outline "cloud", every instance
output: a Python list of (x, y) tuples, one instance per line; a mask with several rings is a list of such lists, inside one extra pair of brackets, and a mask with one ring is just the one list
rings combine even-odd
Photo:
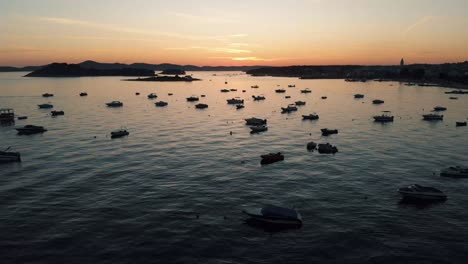
[(185, 13), (177, 12), (168, 12), (168, 14), (181, 18), (185, 19), (190, 20), (193, 22), (202, 23), (236, 23), (239, 21), (238, 20), (226, 18), (227, 17), (208, 16), (194, 15)]
[(247, 36), (247, 34), (235, 34), (227, 35), (209, 36), (193, 35), (181, 34), (170, 32), (142, 29), (109, 24), (98, 23), (90, 21), (79, 20), (66, 18), (54, 17), (39, 17), (38, 19), (45, 22), (63, 25), (67, 25), (84, 27), (91, 28), (99, 30), (112, 31), (121, 33), (123, 32), (135, 34), (148, 35), (154, 35), (170, 37), (183, 39), (194, 40), (211, 40), (226, 41), (232, 38), (238, 38)]
[(403, 35), (405, 36), (416, 29), (430, 22), (434, 19), (434, 16), (424, 16), (413, 24), (408, 27), (403, 31)]
[(197, 49), (201, 50), (205, 50), (209, 52), (232, 53), (237, 53), (235, 54), (244, 53), (250, 53), (253, 51), (242, 49), (225, 48), (217, 47), (206, 47), (196, 46), (192, 46), (190, 47), (169, 47), (164, 49), (169, 50), (193, 50)]

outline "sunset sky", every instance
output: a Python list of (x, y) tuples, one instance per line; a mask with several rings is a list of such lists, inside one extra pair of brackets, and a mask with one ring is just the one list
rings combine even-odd
[(138, 0), (131, 1), (107, 0), (55, 0), (30, 1), (18, 0), (0, 0), (0, 65), (11, 66), (40, 65), (56, 62), (77, 63), (88, 59), (103, 62), (123, 62), (169, 63), (203, 65), (248, 65), (397, 64), (403, 56), (408, 63), (429, 63), (468, 61), (468, 0), (340, 0), (248, 0), (228, 1), (220, 0), (180, 1)]

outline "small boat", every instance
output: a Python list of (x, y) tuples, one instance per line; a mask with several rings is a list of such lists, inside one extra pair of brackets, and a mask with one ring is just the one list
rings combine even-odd
[(245, 107), (243, 104), (237, 104), (236, 107), (236, 109), (241, 109)]
[(226, 82), (225, 80), (225, 84), (228, 84), (227, 80)]
[(151, 93), (147, 96), (148, 98), (149, 99), (154, 99), (158, 97), (155, 93)]
[(440, 176), (444, 177), (461, 178), (467, 178), (468, 176), (468, 167), (454, 166), (443, 169), (442, 169), (440, 173)]
[(28, 125), (25, 126), (20, 128), (16, 128), (16, 129), (18, 132), (18, 134), (30, 135), (31, 134), (42, 133), (47, 131), (44, 127), (40, 126)]
[(261, 164), (269, 164), (280, 161), (284, 160), (284, 155), (283, 155), (279, 152), (277, 153), (272, 153), (264, 155), (261, 155), (262, 161), (261, 159)]
[(64, 115), (64, 111), (59, 111), (53, 110), (52, 112), (51, 110), (51, 115), (54, 116), (60, 116)]
[(226, 89), (221, 89), (220, 91), (223, 93), (230, 92), (230, 90)]
[(465, 121), (463, 122), (456, 122), (456, 126), (458, 127), (463, 126), (467, 126), (467, 122)]
[(384, 102), (385, 101), (378, 99), (376, 99), (371, 102), (374, 104), (383, 104)]
[(206, 104), (201, 103), (196, 105), (195, 104), (195, 108), (199, 109), (203, 109), (208, 108), (208, 105)]
[(255, 101), (265, 100), (266, 98), (264, 96), (260, 95), (258, 96), (252, 95), (252, 97), (254, 100)]
[(441, 106), (437, 106), (435, 107), (434, 107), (433, 111), (445, 111), (448, 109), (445, 107)]
[(245, 91), (247, 90), (242, 90), (243, 93), (247, 92)]
[(14, 122), (14, 110), (9, 108), (4, 108), (6, 109), (0, 109), (0, 122)]
[(250, 127), (251, 131), (251, 133), (256, 133), (263, 132), (268, 130), (268, 127), (265, 125), (260, 125), (256, 126), (252, 126)]
[(53, 105), (51, 104), (41, 104), (37, 106), (41, 109), (44, 109), (53, 108)]
[(123, 105), (123, 103), (119, 101), (113, 101), (109, 103), (107, 103), (105, 104), (109, 107), (122, 107)]
[(174, 94), (172, 93), (168, 93), (168, 96), (172, 96)]
[(327, 96), (322, 96), (321, 99), (327, 99)]
[(302, 115), (303, 120), (315, 120), (319, 119), (319, 115), (318, 115), (314, 113), (312, 114), (306, 115)]
[(289, 88), (291, 88), (295, 87), (295, 85), (288, 85)]
[(449, 97), (449, 99), (453, 100), (457, 100), (459, 98), (457, 97)]
[(296, 101), (295, 104), (297, 106), (301, 106), (306, 105), (306, 102), (304, 101)]
[(432, 114), (424, 114), (423, 116), (423, 120), (430, 121), (436, 121), (443, 120), (443, 115), (434, 114), (430, 113)]
[(43, 95), (42, 93), (42, 97), (52, 97), (55, 95), (48, 93), (44, 93)]
[(306, 148), (307, 146), (307, 150), (312, 151), (316, 149), (317, 145), (315, 142), (309, 142), (308, 144), (307, 142)]
[(243, 210), (242, 212), (254, 220), (265, 224), (282, 225), (287, 225), (300, 227), (302, 224), (302, 217), (300, 213), (293, 209), (269, 205), (260, 209), (250, 210)]
[(9, 147), (3, 151), (0, 151), (0, 163), (17, 162), (21, 162), (21, 156), (19, 152), (11, 152), (9, 151), (11, 147)]
[(111, 132), (111, 138), (118, 138), (126, 136), (130, 135), (129, 134), (129, 132), (125, 129), (121, 129), (116, 131)]
[(402, 196), (405, 199), (413, 199), (431, 201), (442, 200), (446, 200), (447, 196), (441, 191), (435, 188), (431, 187), (429, 187), (421, 186), (417, 184), (414, 184), (407, 187), (401, 188), (398, 189), (398, 191)]
[(237, 91), (237, 89), (230, 89), (230, 91)]
[(445, 92), (445, 94), (468, 94), (468, 91), (458, 90), (451, 90), (453, 91)]
[(243, 104), (244, 102), (244, 100), (239, 98), (240, 97), (234, 97), (236, 98), (228, 99), (227, 100), (227, 104)]
[(282, 113), (289, 113), (293, 111), (297, 111), (298, 109), (294, 104), (290, 104), (286, 107), (282, 107), (281, 110), (282, 108)]
[(331, 129), (323, 128), (325, 129), (321, 129), (322, 134), (323, 136), (327, 136), (333, 134), (338, 134), (338, 130), (336, 129)]
[(18, 116), (18, 120), (24, 120), (28, 118), (27, 116)]
[(287, 91), (283, 89), (276, 89), (275, 92), (278, 93), (284, 93)]
[(185, 99), (189, 102), (199, 101), (199, 98), (196, 96), (192, 96)]
[(334, 154), (338, 152), (338, 151), (337, 147), (332, 145), (328, 143), (324, 143), (326, 144), (318, 144), (318, 152), (321, 154)]
[(85, 92), (82, 92), (79, 94), (82, 98), (83, 96), (87, 96), (89, 95)]
[(259, 86), (258, 85), (255, 85), (251, 86), (251, 88), (259, 88)]
[(291, 96), (285, 96), (285, 99), (287, 99), (291, 98)]
[(364, 95), (362, 94), (354, 94), (354, 98), (359, 99), (364, 98)]
[(140, 93), (138, 92), (136, 92), (135, 95), (140, 95)]
[(373, 116), (375, 122), (393, 122), (395, 117), (390, 115), (390, 111), (381, 111), (384, 113), (381, 115)]
[(206, 97), (206, 95), (202, 94), (201, 97)]
[(301, 93), (311, 93), (312, 92), (309, 88), (305, 88), (307, 89), (301, 90)]
[(261, 125), (263, 125), (267, 123), (267, 119), (263, 119), (252, 117), (253, 118), (243, 119), (246, 121), (246, 125), (256, 126)]
[(163, 101), (158, 101), (160, 102), (156, 102), (155, 105), (155, 106), (160, 107), (164, 107), (168, 105), (168, 103)]

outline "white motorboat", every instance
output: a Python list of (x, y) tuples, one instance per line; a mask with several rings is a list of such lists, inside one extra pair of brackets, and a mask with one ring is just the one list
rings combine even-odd
[(429, 114), (424, 114), (423, 116), (423, 120), (430, 121), (434, 121), (443, 120), (443, 115), (436, 114), (432, 114), (433, 113)]
[(267, 119), (262, 119), (253, 117), (251, 118), (243, 119), (246, 121), (246, 125), (256, 126), (261, 125), (263, 125), (267, 123)]
[(195, 104), (195, 108), (199, 109), (203, 109), (208, 108), (208, 105), (206, 104), (200, 103), (196, 105)]
[(265, 125), (260, 125), (256, 126), (252, 126), (250, 127), (251, 131), (251, 133), (256, 133), (263, 132), (268, 130), (268, 127)]
[(257, 209), (245, 210), (241, 211), (253, 219), (261, 222), (266, 224), (283, 225), (289, 225), (302, 226), (302, 217), (300, 213), (293, 209), (276, 206), (270, 205)]
[(338, 151), (337, 147), (332, 145), (328, 143), (324, 143), (326, 144), (318, 144), (318, 152), (321, 154), (334, 154), (338, 152)]
[(113, 101), (109, 103), (107, 103), (105, 104), (109, 107), (122, 107), (123, 105), (123, 103), (119, 101)]
[(315, 120), (319, 119), (319, 115), (314, 113), (312, 114), (306, 115), (302, 115), (304, 121), (305, 120)]
[(468, 178), (468, 167), (454, 166), (443, 169), (442, 171), (441, 169), (440, 176), (444, 177), (461, 178)]
[(265, 100), (266, 99), (265, 96), (260, 95), (258, 96), (252, 95), (252, 97), (254, 100), (255, 101)]
[(14, 118), (15, 116), (14, 111), (15, 110), (7, 108), (9, 109), (0, 109), (0, 122), (14, 122)]
[(445, 111), (448, 109), (445, 107), (441, 106), (437, 106), (435, 107), (434, 107), (433, 111)]
[(435, 188), (431, 187), (429, 187), (421, 186), (417, 184), (414, 184), (407, 187), (401, 188), (398, 189), (398, 191), (402, 196), (405, 199), (413, 199), (431, 201), (439, 200), (443, 200), (447, 199), (447, 196), (441, 191)]
[(394, 116), (392, 116), (390, 111), (381, 111), (384, 112), (380, 115), (373, 116), (375, 122), (393, 122), (394, 120)]
[(118, 138), (126, 136), (130, 135), (129, 134), (129, 133), (126, 129), (123, 129), (119, 130), (111, 132), (111, 138)]
[(151, 93), (147, 96), (148, 98), (149, 99), (154, 99), (158, 97), (155, 93)]
[(288, 106), (284, 108), (285, 107), (280, 108), (282, 109), (282, 113), (289, 113), (293, 111), (297, 111), (299, 109), (294, 105), (296, 104), (289, 104)]
[(155, 105), (155, 106), (160, 107), (164, 107), (168, 105), (168, 103), (164, 101), (158, 101), (160, 102), (156, 102)]
[(42, 133), (47, 131), (44, 127), (40, 126), (30, 125), (25, 125), (25, 126), (20, 128), (16, 128), (16, 129), (18, 132), (18, 134), (30, 135), (31, 134)]
[(243, 104), (244, 102), (244, 100), (239, 98), (240, 97), (234, 97), (236, 98), (227, 99), (227, 103), (230, 104)]
[(12, 147), (9, 147), (3, 151), (0, 151), (0, 163), (17, 162), (21, 162), (21, 157), (19, 152), (13, 152), (7, 151)]

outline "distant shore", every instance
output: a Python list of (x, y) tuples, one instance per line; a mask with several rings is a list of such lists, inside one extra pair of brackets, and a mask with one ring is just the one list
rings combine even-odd
[(190, 77), (192, 76), (187, 76), (181, 77), (177, 75), (175, 76), (154, 76), (145, 78), (127, 79), (121, 80), (124, 81), (131, 81), (150, 82), (186, 82), (199, 81), (200, 79)]

